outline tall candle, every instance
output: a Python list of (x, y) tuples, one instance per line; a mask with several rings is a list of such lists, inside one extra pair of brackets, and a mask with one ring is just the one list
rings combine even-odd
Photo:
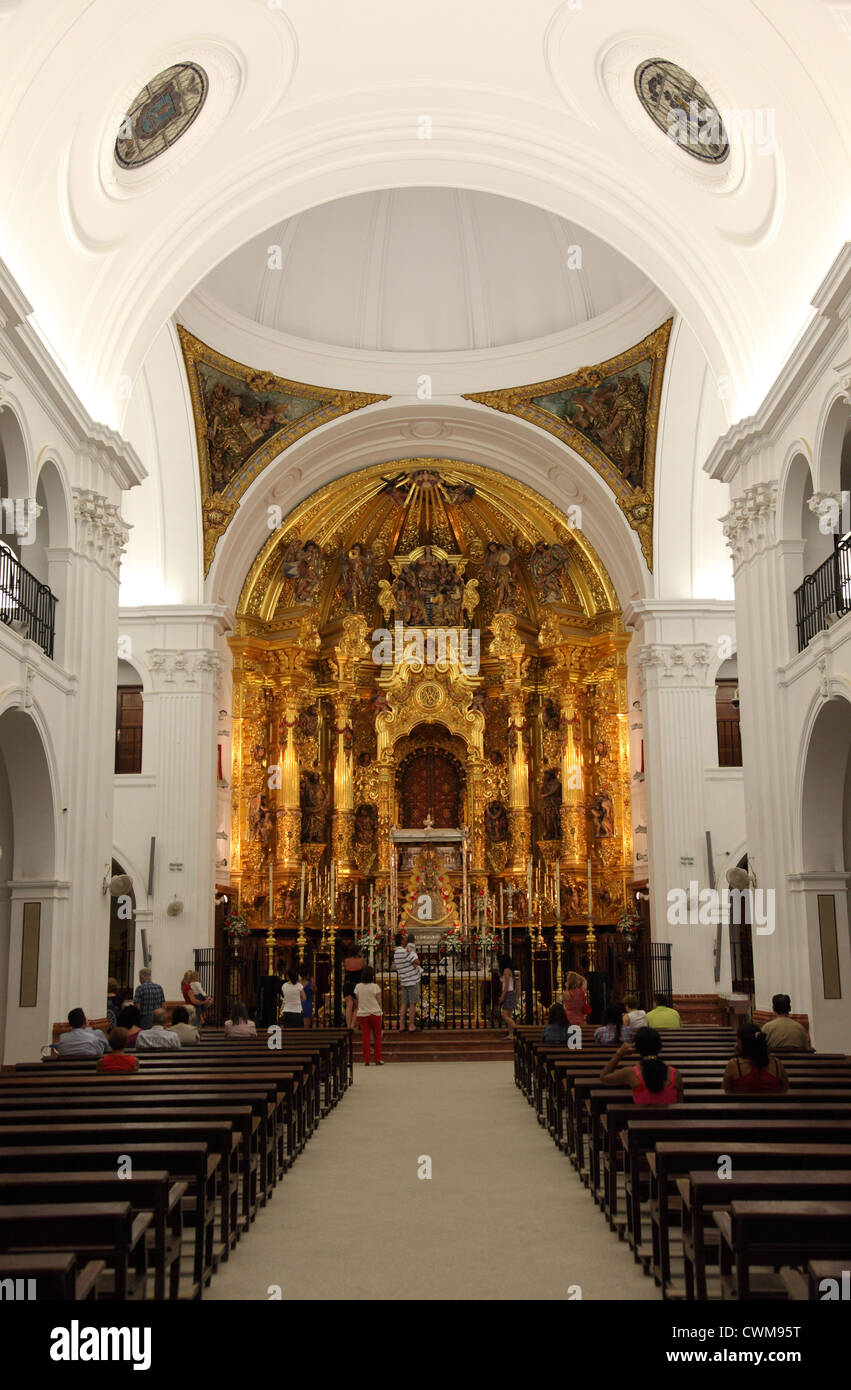
[(306, 864), (303, 860), (301, 867), (300, 905), (300, 924), (304, 919), (305, 895)]
[(533, 894), (533, 867), (531, 857), (527, 862), (527, 913), (531, 913)]
[(587, 878), (588, 900), (588, 912), (589, 918), (592, 914), (592, 883), (591, 862), (588, 858), (587, 865)]
[(330, 878), (329, 899), (330, 911), (332, 918), (335, 916), (335, 864), (333, 859), (330, 866)]
[(358, 884), (356, 880), (354, 887), (354, 913), (353, 915), (355, 928), (357, 928), (358, 922)]
[(555, 893), (556, 911), (557, 919), (560, 919), (560, 861), (557, 860), (555, 867)]
[(269, 884), (268, 907), (268, 920), (273, 922), (274, 914), (273, 891), (273, 865), (270, 860), (269, 869)]
[(500, 883), (500, 929), (502, 930), (504, 926), (504, 887), (501, 881)]

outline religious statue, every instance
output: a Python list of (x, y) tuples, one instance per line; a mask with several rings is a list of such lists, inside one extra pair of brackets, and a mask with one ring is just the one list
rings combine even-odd
[(580, 890), (574, 881), (568, 878), (561, 881), (561, 906), (563, 915), (570, 916), (580, 916), (582, 911), (582, 902)]
[(508, 840), (509, 832), (509, 823), (507, 810), (501, 802), (493, 801), (486, 806), (484, 814), (484, 827), (486, 839), (493, 843), (503, 843)]
[(268, 846), (271, 841), (273, 818), (273, 814), (270, 808), (265, 794), (257, 794), (249, 800), (249, 839), (264, 846)]
[(541, 791), (541, 809), (544, 831), (543, 839), (553, 841), (561, 838), (561, 819), (560, 815), (562, 800), (562, 784), (557, 768), (547, 768), (544, 773)]
[(294, 598), (296, 604), (312, 603), (316, 600), (324, 571), (324, 563), (319, 545), (313, 540), (309, 540), (302, 545), (298, 538), (293, 538), (285, 553), (282, 568), (283, 573), (286, 578), (294, 581)]
[(317, 736), (319, 721), (318, 708), (315, 703), (309, 705), (300, 712), (297, 723), (298, 731), (303, 737), (310, 738)]
[(313, 843), (324, 842), (326, 834), (326, 824), (329, 802), (328, 794), (321, 773), (315, 768), (303, 774), (301, 780), (302, 842)]
[(519, 566), (517, 552), (512, 546), (491, 541), (486, 548), (484, 567), (494, 587), (496, 610), (510, 609), (513, 605), (516, 597)]
[(285, 922), (297, 922), (299, 918), (300, 902), (300, 891), (293, 882), (287, 888), (282, 898), (282, 917)]
[(354, 840), (356, 844), (371, 846), (375, 844), (378, 822), (378, 811), (376, 806), (366, 803), (361, 803), (356, 810), (354, 818)]
[(614, 836), (614, 808), (612, 800), (609, 794), (604, 791), (594, 795), (591, 806), (591, 813), (594, 821), (595, 837), (600, 838), (608, 838)]
[(341, 574), (338, 586), (338, 590), (352, 611), (359, 611), (365, 608), (369, 586), (375, 569), (375, 556), (362, 542), (355, 542), (343, 557), (341, 564)]
[(561, 712), (555, 700), (550, 697), (545, 697), (542, 709), (542, 719), (544, 731), (556, 733), (560, 732), (562, 725), (562, 717)]
[(547, 545), (544, 541), (538, 541), (528, 561), (529, 571), (535, 583), (539, 600), (543, 603), (558, 602), (563, 598), (560, 578), (568, 576), (569, 560), (569, 551), (560, 544)]

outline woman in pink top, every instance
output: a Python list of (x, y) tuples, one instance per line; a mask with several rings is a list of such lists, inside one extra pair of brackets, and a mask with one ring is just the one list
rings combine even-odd
[[(632, 1090), (633, 1102), (640, 1105), (667, 1106), (683, 1100), (683, 1080), (677, 1069), (664, 1063), (659, 1056), (662, 1046), (662, 1041), (658, 1031), (645, 1026), (637, 1031), (633, 1046), (626, 1044), (619, 1048), (605, 1065), (599, 1079), (602, 1085), (629, 1086)], [(639, 1065), (621, 1066), (621, 1060), (630, 1053), (638, 1053)]]
[(226, 1038), (238, 1038), (251, 1039), (256, 1038), (256, 1026), (254, 1022), (249, 1020), (246, 1006), (240, 1002), (235, 1002), (232, 1008), (231, 1018), (225, 1022), (224, 1031)]

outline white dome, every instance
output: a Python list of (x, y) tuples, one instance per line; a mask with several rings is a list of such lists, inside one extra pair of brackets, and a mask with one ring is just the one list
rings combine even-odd
[(200, 285), (205, 298), (266, 328), (295, 338), (346, 348), (390, 352), (450, 352), (502, 347), (561, 333), (603, 315), (647, 289), (649, 282), (635, 266), (604, 242), (563, 219), (522, 202), (485, 193), (453, 189), (412, 187), (358, 195), (324, 204), (285, 221), (251, 241), (220, 263)]

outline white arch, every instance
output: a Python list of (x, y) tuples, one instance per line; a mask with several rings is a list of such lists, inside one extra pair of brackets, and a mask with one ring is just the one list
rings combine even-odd
[(4, 395), (0, 412), (0, 442), (5, 456), (8, 492), (9, 496), (22, 499), (34, 496), (33, 456), (32, 440), (28, 419), (28, 409), (13, 391)]
[[(37, 872), (30, 870), (24, 877), (62, 878), (58, 862), (62, 854), (61, 811), (58, 776), (55, 753), (44, 713), (35, 701), (27, 707), (22, 688), (8, 688), (0, 697), (0, 729), (5, 715), (15, 715), (26, 721), (18, 726), (18, 738), (12, 745), (11, 766), (9, 752), (4, 748), (3, 755), (7, 769), (14, 822), (15, 848), (15, 862), (11, 877), (21, 873), (19, 855), (23, 853), (43, 862)], [(39, 798), (49, 799), (51, 811), (51, 840), (46, 845), (38, 836), (38, 828), (32, 819), (34, 806), (26, 804)], [(35, 747), (40, 748), (47, 783), (40, 785), (39, 769), (31, 765), (25, 774), (22, 767), (16, 767), (17, 757), (25, 758)], [(26, 736), (29, 726), (32, 737)]]
[(837, 491), (840, 483), (840, 470), (842, 447), (847, 432), (851, 424), (851, 409), (841, 385), (837, 384), (826, 396), (820, 409), (815, 443), (813, 477), (814, 491)]
[(64, 548), (72, 544), (73, 505), (66, 467), (51, 450), (38, 459), (33, 496), (41, 484), (44, 491), (49, 527), (48, 545), (52, 548)]
[(793, 847), (798, 869), (802, 871), (807, 867), (804, 863), (804, 817), (805, 783), (809, 758), (812, 747), (813, 737), (820, 716), (832, 700), (842, 700), (851, 705), (851, 679), (834, 675), (824, 678), (821, 690), (813, 696), (808, 707), (802, 729), (793, 784)]

